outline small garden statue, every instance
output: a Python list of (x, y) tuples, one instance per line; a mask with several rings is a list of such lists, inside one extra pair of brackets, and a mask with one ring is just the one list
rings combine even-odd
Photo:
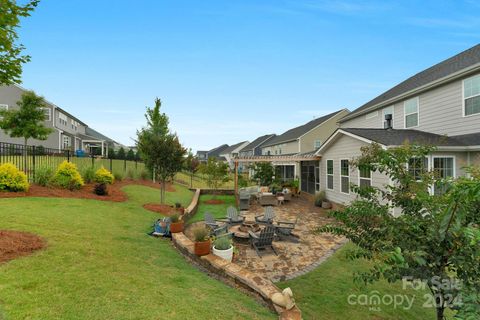
[(284, 308), (288, 310), (290, 310), (295, 306), (295, 302), (293, 298), (293, 294), (292, 290), (288, 287), (283, 290), (282, 293), (274, 293), (271, 298), (274, 304)]

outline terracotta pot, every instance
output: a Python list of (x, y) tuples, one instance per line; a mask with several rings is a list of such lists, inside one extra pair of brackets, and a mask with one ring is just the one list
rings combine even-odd
[(211, 242), (210, 239), (205, 241), (199, 242), (195, 242), (194, 245), (194, 251), (195, 255), (200, 256), (208, 255), (210, 252), (210, 246)]
[(180, 222), (172, 222), (170, 225), (170, 232), (173, 233), (177, 233), (182, 232), (184, 227), (184, 222), (182, 221), (178, 221)]
[(322, 201), (322, 208), (325, 209), (330, 209), (332, 208), (332, 204), (330, 202), (326, 201)]

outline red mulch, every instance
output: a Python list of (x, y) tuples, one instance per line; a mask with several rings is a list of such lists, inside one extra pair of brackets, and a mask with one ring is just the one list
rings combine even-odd
[(0, 230), (0, 263), (6, 262), (22, 256), (26, 256), (32, 254), (34, 251), (39, 250), (45, 247), (46, 243), (43, 239), (36, 235), (29, 233), (25, 232), (4, 230)]
[[(127, 185), (141, 185), (159, 189), (160, 187), (159, 183), (154, 183), (150, 181), (140, 180), (123, 180), (108, 186), (108, 195), (104, 196), (99, 196), (93, 193), (94, 185), (96, 184), (86, 184), (79, 190), (72, 191), (64, 189), (52, 187), (44, 187), (32, 184), (28, 192), (0, 192), (0, 198), (34, 197), (52, 197), (69, 198), (92, 199), (106, 201), (123, 202), (127, 200), (127, 195), (120, 189)], [(175, 192), (175, 187), (171, 184), (167, 184), (166, 189), (169, 192)]]
[(177, 213), (176, 209), (168, 205), (153, 203), (148, 203), (144, 205), (143, 204), (143, 208), (147, 209), (147, 210), (162, 214), (162, 215), (166, 215), (169, 216), (174, 214)]
[(208, 199), (210, 200), (205, 200), (204, 202), (205, 204), (216, 205), (224, 204), (224, 201), (219, 199)]

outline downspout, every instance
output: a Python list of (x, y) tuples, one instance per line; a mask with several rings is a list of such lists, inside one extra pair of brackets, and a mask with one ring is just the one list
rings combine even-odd
[(62, 148), (61, 147), (61, 135), (63, 132), (63, 131), (59, 129), (56, 125), (56, 117), (55, 113), (56, 107), (57, 106), (53, 105), (52, 116), (53, 117), (52, 122), (54, 129), (56, 129), (58, 132), (58, 151), (60, 152)]

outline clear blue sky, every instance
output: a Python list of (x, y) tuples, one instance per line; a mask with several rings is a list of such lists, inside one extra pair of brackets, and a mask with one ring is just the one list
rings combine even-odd
[(345, 107), (352, 110), (409, 76), (478, 43), (480, 39), (480, 1), (370, 1), (260, 0), (169, 0), (112, 0), (43, 0), (31, 17), (24, 20), (19, 36), (33, 60), (24, 68), (23, 86), (33, 90), (77, 116), (92, 127), (125, 144), (130, 145), (137, 129), (144, 124), (143, 114), (147, 105), (151, 106), (156, 95), (163, 100), (163, 109), (170, 117), (172, 129), (176, 131), (185, 145), (194, 149), (208, 149), (223, 143), (233, 144), (242, 140), (251, 140), (264, 133), (279, 133), (324, 114)]

